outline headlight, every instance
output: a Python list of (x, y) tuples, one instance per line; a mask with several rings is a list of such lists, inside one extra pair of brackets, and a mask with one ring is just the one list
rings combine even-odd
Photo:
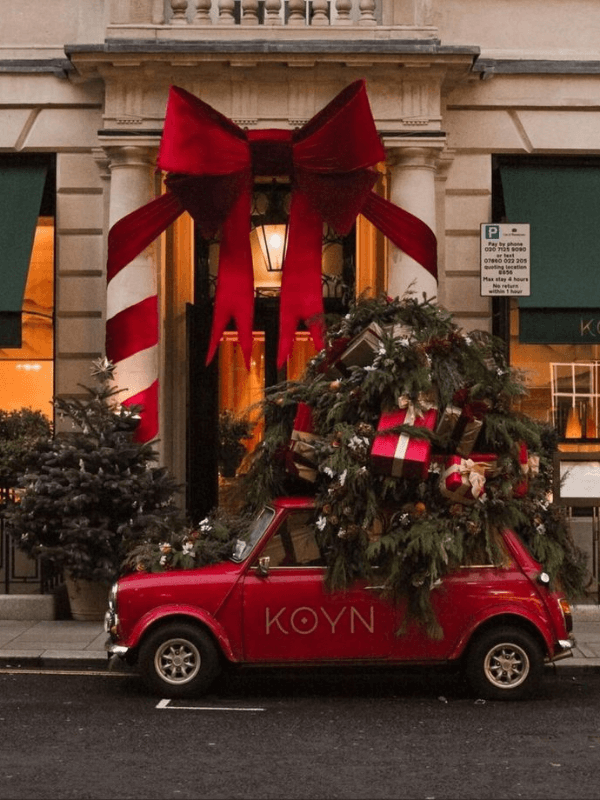
[(104, 619), (104, 628), (106, 632), (112, 635), (116, 634), (116, 627), (118, 622), (118, 618), (116, 608), (116, 603), (118, 588), (118, 583), (116, 581), (110, 588), (108, 599), (108, 609), (106, 612)]
[(550, 578), (549, 574), (545, 572), (541, 572), (538, 576), (538, 581), (544, 585), (548, 585), (550, 582)]
[(114, 608), (116, 607), (116, 602), (118, 590), (118, 581), (112, 584), (110, 589), (108, 599), (109, 607)]

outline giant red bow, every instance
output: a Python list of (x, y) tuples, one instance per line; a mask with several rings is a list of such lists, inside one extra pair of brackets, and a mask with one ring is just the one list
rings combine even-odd
[(436, 239), (429, 226), (371, 191), (377, 175), (371, 167), (386, 157), (372, 117), (363, 79), (349, 85), (298, 131), (276, 129), (245, 131), (205, 103), (181, 88), (171, 86), (157, 166), (169, 173), (166, 180), (168, 192), (120, 220), (110, 230), (108, 244), (108, 280), (163, 232), (185, 209), (193, 216), (203, 236), (212, 237), (220, 228), (220, 254), (213, 323), (207, 363), (212, 360), (225, 327), (233, 317), (247, 365), (251, 353), (254, 293), (253, 270), (249, 237), (253, 182), (255, 176), (289, 176), (292, 190), (288, 243), (282, 275), (278, 364), (282, 365), (291, 352), (295, 332), (301, 319), (308, 325), (317, 349), (323, 348), (321, 271), (322, 221), (329, 223), (339, 235), (348, 233), (360, 212), (400, 248), (437, 277)]

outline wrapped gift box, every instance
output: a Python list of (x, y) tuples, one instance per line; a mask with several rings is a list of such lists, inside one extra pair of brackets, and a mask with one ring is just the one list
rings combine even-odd
[(436, 432), (440, 437), (449, 438), (455, 451), (464, 457), (470, 456), (484, 423), (484, 415), (488, 408), (487, 404), (483, 400), (463, 405), (449, 405), (442, 411)]
[(519, 451), (519, 459), (522, 475), (522, 480), (517, 483), (513, 488), (513, 497), (520, 498), (526, 495), (529, 490), (529, 479), (536, 476), (539, 472), (539, 455), (529, 455), (527, 446), (522, 442)]
[(425, 427), (433, 432), (437, 418), (437, 410), (432, 408), (421, 414), (417, 413), (413, 405), (407, 407), (382, 413), (377, 428), (379, 433), (375, 436), (371, 451), (371, 461), (373, 469), (381, 473), (396, 477), (415, 478), (423, 480), (427, 477), (431, 454), (431, 442), (424, 438), (419, 438), (403, 433), (384, 433), (389, 429), (401, 425), (412, 425), (416, 427)]
[(349, 337), (341, 337), (332, 341), (326, 352), (325, 357), (318, 368), (318, 372), (324, 374), (331, 379), (336, 378), (345, 377), (347, 371), (342, 372), (337, 365), (340, 355), (344, 352), (351, 340)]
[(478, 453), (467, 459), (454, 455), (446, 458), (444, 468), (440, 477), (440, 492), (450, 500), (467, 505), (473, 505), (485, 492), (485, 483), (487, 478), (496, 474), (497, 458), (495, 454), (486, 454)]
[(377, 323), (373, 322), (351, 340), (339, 359), (336, 365), (339, 368), (347, 371), (350, 366), (358, 366), (363, 367), (371, 365), (382, 342), (383, 335), (383, 330)]
[(389, 336), (395, 339), (400, 338), (408, 338), (412, 332), (410, 326), (399, 324), (380, 326), (377, 322), (372, 322), (356, 336), (347, 342), (346, 347), (333, 364), (326, 374), (337, 377), (349, 375), (349, 367), (357, 366), (362, 367), (370, 366), (374, 360), (385, 336)]
[(291, 458), (288, 470), (308, 481), (315, 482), (317, 477), (317, 456), (315, 442), (324, 441), (322, 437), (315, 435), (311, 407), (301, 401), (298, 405), (291, 435), (291, 440), (289, 449)]
[(312, 409), (307, 403), (299, 402), (297, 406), (291, 436), (292, 440), (309, 440), (314, 437), (314, 425)]
[(290, 443), (291, 467), (289, 470), (304, 480), (315, 483), (318, 474), (316, 451), (314, 445), (302, 440), (297, 440)]

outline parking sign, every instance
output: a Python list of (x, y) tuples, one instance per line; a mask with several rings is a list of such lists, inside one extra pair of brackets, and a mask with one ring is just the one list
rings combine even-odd
[(530, 296), (530, 224), (483, 223), (481, 227), (480, 245), (481, 249), (481, 296)]

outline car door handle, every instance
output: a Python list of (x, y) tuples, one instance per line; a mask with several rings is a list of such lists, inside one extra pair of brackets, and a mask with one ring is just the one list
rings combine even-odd
[(386, 589), (388, 587), (385, 585), (374, 585), (370, 586), (364, 586), (365, 590), (378, 591), (382, 591)]

